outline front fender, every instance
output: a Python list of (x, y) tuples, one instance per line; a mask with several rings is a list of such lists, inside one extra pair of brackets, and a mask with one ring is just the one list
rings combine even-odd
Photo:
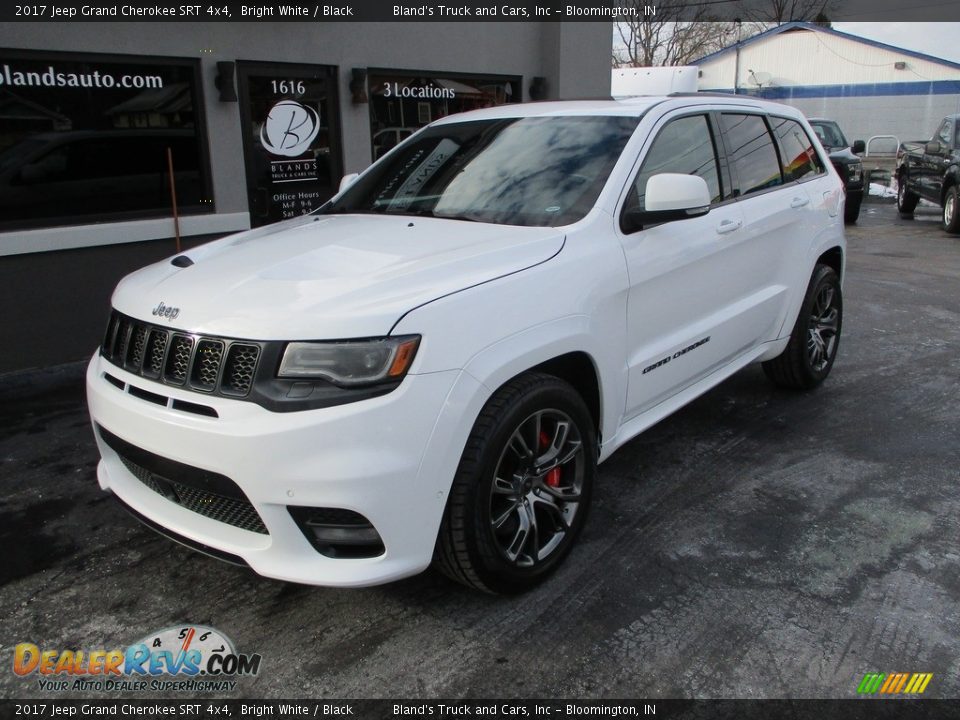
[(946, 193), (949, 187), (960, 184), (960, 165), (956, 164), (956, 159), (954, 159), (955, 164), (948, 167), (943, 176), (939, 195), (940, 205), (943, 206), (946, 197)]

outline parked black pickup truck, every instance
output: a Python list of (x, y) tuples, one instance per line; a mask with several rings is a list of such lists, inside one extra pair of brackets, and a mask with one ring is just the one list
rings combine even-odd
[(911, 216), (919, 200), (922, 198), (942, 206), (942, 226), (948, 233), (960, 234), (960, 210), (958, 206), (958, 183), (960, 179), (960, 139), (958, 133), (960, 118), (959, 114), (945, 117), (930, 141), (903, 142), (898, 151), (897, 179), (898, 183), (898, 209), (902, 215)]
[(859, 215), (864, 193), (864, 179), (862, 161), (856, 154), (864, 152), (865, 148), (864, 140), (857, 140), (851, 145), (846, 139), (836, 121), (822, 118), (813, 118), (808, 120), (827, 152), (831, 161), (844, 183), (846, 197), (844, 221), (848, 224), (855, 223)]

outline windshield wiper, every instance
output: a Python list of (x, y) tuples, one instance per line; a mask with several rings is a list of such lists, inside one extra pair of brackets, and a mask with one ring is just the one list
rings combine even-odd
[(425, 209), (419, 209), (417, 210), (410, 210), (402, 212), (390, 213), (386, 214), (408, 215), (441, 219), (458, 220), (472, 222), (483, 222), (477, 218), (461, 214), (436, 214), (433, 210)]

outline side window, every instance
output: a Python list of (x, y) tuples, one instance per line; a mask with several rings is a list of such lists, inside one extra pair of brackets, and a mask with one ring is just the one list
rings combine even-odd
[(719, 178), (716, 151), (706, 115), (695, 115), (672, 120), (660, 130), (645, 157), (630, 194), (625, 209), (644, 208), (645, 191), (647, 182), (651, 176), (661, 173), (677, 173), (698, 175), (706, 181), (712, 200), (715, 204), (723, 198)]
[(782, 161), (784, 178), (788, 181), (813, 177), (823, 172), (824, 168), (821, 160), (808, 136), (801, 125), (795, 121), (784, 118), (770, 116), (770, 120), (773, 131), (779, 141), (783, 154)]
[(951, 125), (949, 120), (945, 120), (941, 125), (938, 131), (936, 138), (943, 144), (949, 146), (951, 139)]
[(736, 172), (734, 195), (742, 196), (780, 185), (783, 181), (778, 154), (763, 117), (755, 115), (724, 113), (721, 117), (721, 128), (726, 137), (728, 146)]

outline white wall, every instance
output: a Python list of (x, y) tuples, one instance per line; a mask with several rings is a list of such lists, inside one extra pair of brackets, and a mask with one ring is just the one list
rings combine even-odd
[[(929, 95), (912, 97), (899, 96), (804, 98), (782, 101), (799, 109), (808, 117), (819, 117), (837, 120), (850, 142), (859, 139), (867, 140), (872, 135), (895, 134), (901, 141), (930, 139), (942, 118), (946, 115), (960, 112), (960, 95)], [(870, 146), (874, 152), (892, 149), (891, 142), (878, 140)]]
[[(808, 30), (796, 30), (774, 35), (741, 47), (740, 76), (740, 87), (751, 87), (748, 82), (749, 71), (771, 73), (773, 86), (796, 86), (960, 80), (960, 70), (893, 51), (883, 49), (823, 32)], [(734, 88), (735, 51), (731, 50), (717, 58), (700, 63), (701, 73), (700, 90)], [(897, 70), (894, 65), (898, 60), (906, 63), (905, 70)]]

